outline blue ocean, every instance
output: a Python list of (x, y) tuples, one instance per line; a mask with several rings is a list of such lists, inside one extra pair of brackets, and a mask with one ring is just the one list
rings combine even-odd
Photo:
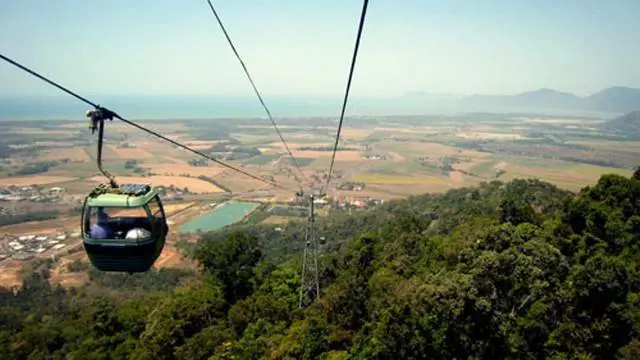
[[(175, 119), (233, 117), (265, 117), (266, 114), (256, 97), (202, 96), (87, 96), (88, 99), (112, 110), (126, 118), (137, 119)], [(48, 120), (83, 119), (85, 113), (90, 107), (72, 97), (58, 96), (7, 97), (0, 98), (0, 120)], [(320, 116), (339, 117), (342, 99), (321, 98), (269, 97), (265, 96), (265, 101), (274, 117)], [(358, 99), (350, 102), (348, 108), (348, 115), (393, 114), (403, 109), (392, 106), (388, 109), (377, 99)]]
[[(226, 96), (97, 96), (87, 98), (118, 113), (125, 118), (136, 119), (189, 119), (266, 117), (265, 113), (256, 97)], [(616, 116), (616, 114), (588, 111), (559, 109), (477, 107), (462, 106), (455, 99), (427, 98), (400, 96), (381, 98), (362, 98), (354, 97), (349, 100), (346, 116), (420, 115), (427, 114), (451, 115), (472, 112), (513, 113), (532, 113), (553, 115), (590, 116), (606, 118)], [(0, 121), (15, 120), (82, 120), (89, 106), (69, 96), (38, 96), (16, 97), (0, 97)], [(316, 97), (306, 97), (264, 96), (265, 101), (274, 117), (306, 117), (317, 116), (339, 118), (342, 98)]]

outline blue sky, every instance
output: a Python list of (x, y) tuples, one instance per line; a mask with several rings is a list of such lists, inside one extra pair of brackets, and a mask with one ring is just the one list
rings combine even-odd
[[(640, 87), (640, 21), (640, 0), (603, 0), (371, 0), (352, 90), (353, 96), (394, 96), (417, 91), (433, 93), (486, 94), (513, 93), (545, 87), (586, 95), (612, 85)], [(112, 0), (106, 1), (84, 0), (22, 0), (0, 2), (0, 52), (21, 62), (84, 94), (91, 95), (251, 95), (252, 91), (204, 0)], [(340, 96), (344, 90), (361, 4), (360, 0), (225, 0), (214, 3), (263, 95)], [(0, 95), (57, 95), (58, 91), (1, 62), (0, 67)]]

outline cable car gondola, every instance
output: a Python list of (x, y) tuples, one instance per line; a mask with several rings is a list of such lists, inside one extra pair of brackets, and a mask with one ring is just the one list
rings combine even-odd
[(168, 230), (165, 216), (157, 190), (148, 185), (136, 184), (123, 184), (116, 188), (104, 186), (97, 187), (86, 199), (83, 207), (82, 228), (84, 247), (92, 263), (98, 270), (105, 271), (128, 272), (144, 272), (150, 269), (163, 250)]
[(104, 129), (104, 120), (112, 118), (113, 113), (100, 107), (87, 113), (91, 120), (91, 128), (94, 132), (98, 128), (98, 168), (110, 181), (106, 184), (98, 185), (86, 198), (83, 205), (81, 225), (83, 237), (83, 245), (91, 262), (98, 270), (120, 272), (144, 272), (150, 269), (164, 248), (168, 227), (158, 190), (147, 184), (129, 184), (117, 185), (112, 175), (102, 169), (101, 158)]

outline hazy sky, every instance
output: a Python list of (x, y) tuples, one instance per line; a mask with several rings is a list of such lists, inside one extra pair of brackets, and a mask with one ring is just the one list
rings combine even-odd
[[(640, 87), (640, 0), (371, 0), (352, 91), (353, 96), (390, 96), (417, 91), (436, 93), (513, 93), (545, 87), (586, 95), (612, 85)], [(0, 2), (0, 52), (21, 62), (84, 94), (252, 95), (252, 91), (204, 0), (82, 0), (6, 0)], [(263, 95), (308, 95), (339, 96), (343, 93), (362, 2), (358, 0), (219, 0), (214, 3)], [(0, 66), (0, 95), (56, 95), (57, 91), (2, 62)]]

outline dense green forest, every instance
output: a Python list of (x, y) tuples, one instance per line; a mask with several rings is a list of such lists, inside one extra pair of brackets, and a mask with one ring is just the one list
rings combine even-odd
[(301, 223), (291, 223), (281, 232), (246, 225), (207, 235), (192, 252), (201, 265), (200, 272), (165, 270), (128, 276), (91, 271), (92, 282), (82, 288), (69, 290), (49, 285), (47, 268), (34, 269), (16, 294), (0, 290), (0, 359), (506, 359), (640, 359), (640, 181), (607, 174), (575, 195), (538, 180), (495, 181), (438, 195), (424, 195), (396, 201), (351, 216), (337, 211), (318, 221), (318, 232), (326, 238), (321, 259), (321, 299), (304, 309), (298, 309)]

